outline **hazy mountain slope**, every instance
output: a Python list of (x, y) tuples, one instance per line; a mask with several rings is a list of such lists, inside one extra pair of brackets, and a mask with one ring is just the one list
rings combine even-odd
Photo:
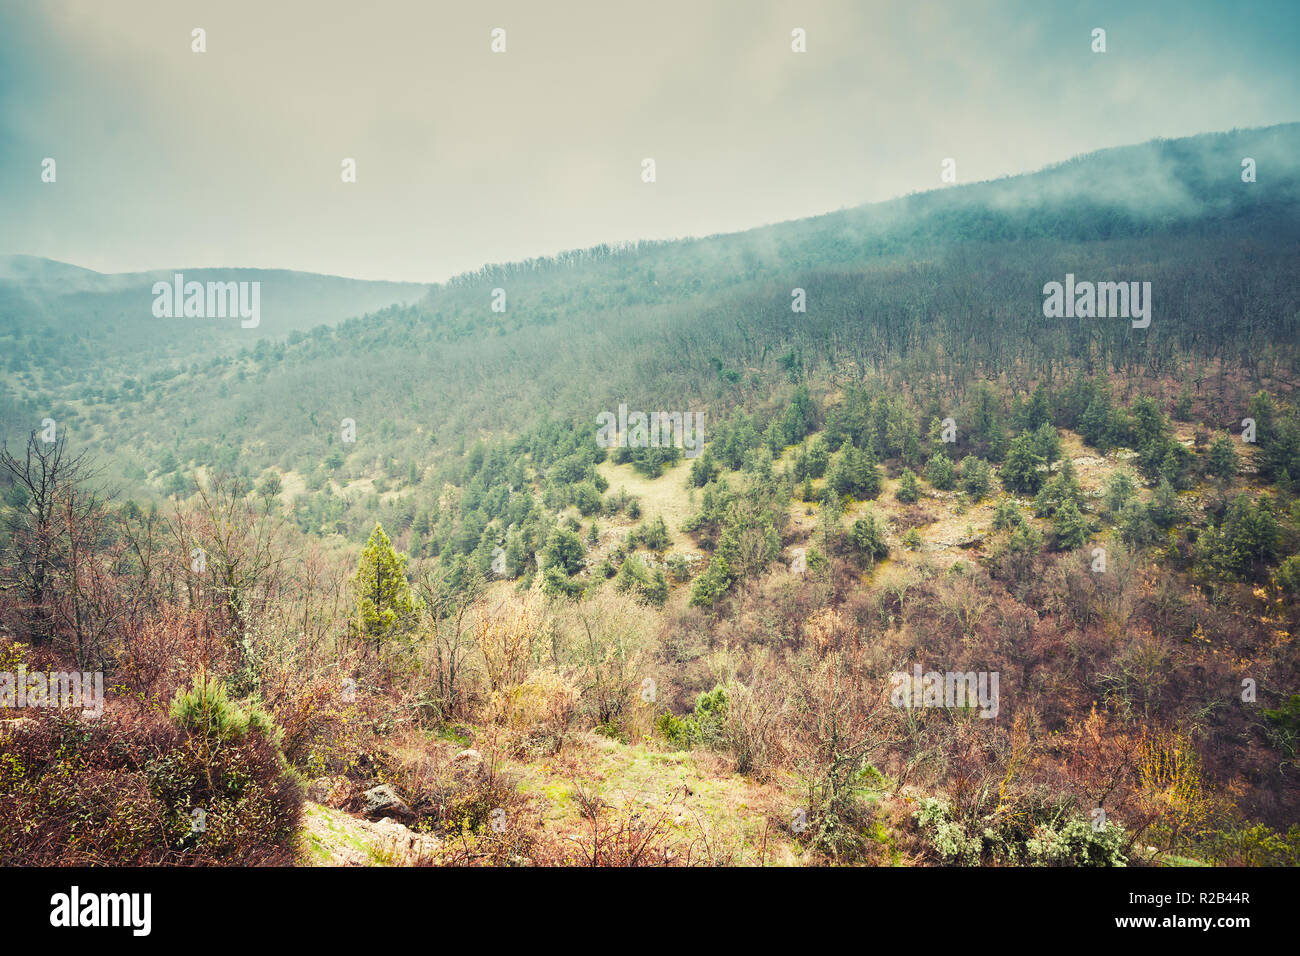
[[(155, 333), (174, 351), (175, 364), (92, 363), (94, 345), (82, 342), (85, 370), (54, 365), (35, 352), (22, 375), (9, 375), (26, 416), (54, 415), (100, 451), (133, 460), (132, 474), (141, 477), (168, 451), (183, 465), (316, 469), (335, 443), (342, 418), (358, 422), (359, 442), (346, 451), (354, 471), (388, 460), (425, 462), (441, 453), (440, 439), (493, 431), (518, 432), (544, 415), (586, 421), (621, 402), (646, 407), (720, 409), (767, 390), (772, 379), (828, 374), (851, 380), (876, 371), (905, 370), (911, 386), (1032, 364), (1041, 376), (1058, 367), (1168, 369), (1192, 354), (1259, 362), (1295, 340), (1300, 278), (1300, 123), (1102, 151), (1026, 176), (961, 186), (733, 235), (588, 250), (482, 270), (433, 288), (419, 303), (314, 331), (289, 343), (258, 342), (233, 361), (214, 357), (206, 342), (186, 339), (195, 326), (148, 318), (129, 324), (140, 335)], [(1126, 320), (1043, 319), (1042, 286), (1071, 272), (1082, 278), (1152, 282), (1154, 305), (1152, 328), (1134, 331)], [(1257, 160), (1259, 182), (1241, 182), (1241, 157)], [(806, 289), (807, 313), (791, 312), (791, 289)], [(99, 303), (125, 302), (132, 292), (100, 293)], [(505, 312), (492, 311), (493, 289), (505, 290)]]
[[(6, 339), (10, 368), (26, 361), (89, 368), (119, 354), (128, 354), (133, 362), (187, 361), (267, 338), (284, 338), (287, 334), (419, 299), (429, 288), (418, 284), (368, 281), (282, 270), (236, 269), (175, 269), (140, 273), (102, 274), (63, 263), (27, 256), (0, 257), (0, 340)], [(260, 282), (260, 314), (257, 326), (244, 329), (237, 319), (158, 319), (153, 312), (155, 282), (172, 283), (178, 271), (189, 282)]]

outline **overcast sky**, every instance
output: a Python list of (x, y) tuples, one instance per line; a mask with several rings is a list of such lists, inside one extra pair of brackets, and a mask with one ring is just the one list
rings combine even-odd
[[(1300, 3), (1087, 2), (790, 2), (694, 0), (505, 2), (186, 0), (71, 0), (38, 4), (0, 0), (0, 253), (38, 254), (106, 272), (209, 266), (288, 268), (368, 278), (437, 281), (467, 269), (609, 241), (711, 234), (811, 215), (938, 186), (941, 159), (954, 157), (960, 182), (1028, 171), (1100, 147), (1300, 119)], [(57, 160), (57, 183), (40, 182), (44, 157)], [(343, 158), (357, 161), (357, 183), (340, 182)], [(190, 52), (194, 27), (206, 29), (207, 53)], [(1107, 30), (1107, 53), (1090, 51), (1094, 27)], [(507, 52), (491, 53), (491, 30), (505, 28)], [(657, 183), (640, 181), (644, 157), (657, 161)], [(791, 30), (807, 32), (807, 53), (791, 52)]]

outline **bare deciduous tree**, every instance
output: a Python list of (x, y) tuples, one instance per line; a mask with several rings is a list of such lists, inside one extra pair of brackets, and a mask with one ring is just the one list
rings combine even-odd
[(55, 632), (55, 579), (60, 567), (68, 560), (66, 534), (74, 528), (76, 522), (60, 522), (61, 509), (70, 508), (73, 515), (81, 515), (87, 506), (77, 485), (93, 478), (94, 474), (85, 452), (69, 456), (64, 434), (49, 443), (35, 430), (29, 435), (24, 454), (20, 457), (12, 454), (6, 445), (0, 448), (0, 472), (8, 476), (16, 490), (8, 518), (9, 558), (5, 563), (8, 578), (2, 586), (18, 591), (20, 609), (30, 636), (35, 643), (51, 643)]

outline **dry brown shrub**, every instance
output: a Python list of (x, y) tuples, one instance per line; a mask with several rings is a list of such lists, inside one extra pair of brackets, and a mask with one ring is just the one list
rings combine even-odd
[(232, 665), (231, 652), (220, 625), (205, 610), (189, 610), (173, 605), (165, 605), (155, 615), (128, 625), (123, 634), (118, 664), (112, 675), (112, 684), (121, 687), (127, 696), (155, 707), (165, 707), (179, 688), (188, 687), (192, 673), (203, 671), (216, 674), (227, 673)]
[(571, 726), (579, 704), (579, 692), (571, 677), (561, 674), (550, 667), (533, 672), (520, 684), (506, 691), (499, 691), (491, 701), (492, 718), (502, 723), (518, 737), (520, 753), (535, 752), (550, 756), (561, 749)]
[(816, 611), (804, 622), (803, 629), (805, 636), (819, 657), (841, 647), (847, 635), (848, 631), (844, 618), (834, 608), (827, 606)]
[(484, 671), (489, 693), (507, 691), (523, 682), (533, 653), (534, 641), (539, 634), (542, 618), (543, 596), (538, 582), (526, 595), (521, 596), (512, 591), (495, 606), (481, 605), (475, 611), (473, 623), (474, 636), (484, 663)]

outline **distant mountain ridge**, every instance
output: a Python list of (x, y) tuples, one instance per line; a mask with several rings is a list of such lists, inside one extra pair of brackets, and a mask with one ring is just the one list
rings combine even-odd
[(0, 282), (21, 282), (36, 286), (47, 286), (65, 282), (80, 283), (78, 288), (63, 291), (91, 291), (120, 290), (159, 280), (168, 280), (177, 272), (213, 278), (237, 275), (241, 278), (293, 278), (303, 280), (319, 280), (329, 283), (354, 284), (378, 290), (385, 289), (398, 295), (393, 301), (408, 301), (412, 295), (423, 295), (432, 285), (428, 283), (420, 283), (362, 279), (299, 270), (212, 266), (149, 270), (115, 273), (103, 273), (60, 260), (28, 255), (0, 255)]
[(0, 255), (0, 282), (18, 282), (35, 283), (43, 285), (63, 281), (91, 283), (98, 279), (104, 278), (103, 274), (75, 265), (42, 257), (26, 255)]
[[(266, 338), (282, 339), (290, 333), (339, 322), (346, 318), (419, 301), (430, 287), (422, 284), (363, 280), (295, 271), (240, 268), (197, 268), (106, 274), (59, 261), (30, 256), (4, 256), (0, 258), (0, 336), (9, 329), (25, 343), (35, 334), (38, 340), (57, 349), (51, 357), (67, 365), (84, 365), (121, 352), (138, 353), (141, 349), (161, 360), (174, 361), (188, 354), (207, 354)], [(154, 283), (172, 283), (177, 273), (195, 282), (260, 282), (262, 319), (255, 329), (240, 328), (240, 323), (220, 320), (159, 320), (153, 313)]]

